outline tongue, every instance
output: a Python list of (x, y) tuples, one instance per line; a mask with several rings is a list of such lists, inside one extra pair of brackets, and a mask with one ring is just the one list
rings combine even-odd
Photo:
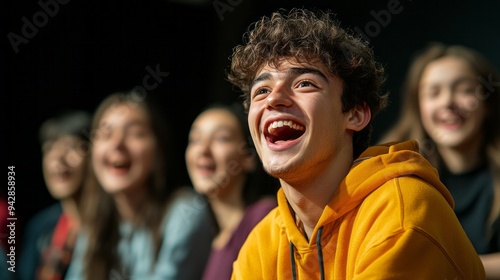
[(270, 136), (270, 138), (272, 142), (283, 141), (287, 141), (296, 139), (301, 136), (304, 132), (302, 131), (293, 129), (288, 126), (284, 126), (282, 127), (278, 127), (273, 129), (272, 133)]

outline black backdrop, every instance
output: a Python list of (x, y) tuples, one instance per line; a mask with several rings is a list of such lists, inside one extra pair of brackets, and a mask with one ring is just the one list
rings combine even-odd
[[(37, 136), (38, 129), (43, 120), (64, 108), (83, 109), (92, 111), (105, 96), (113, 92), (144, 85), (143, 79), (152, 71), (168, 72), (155, 81), (150, 79), (151, 91), (160, 101), (173, 124), (178, 148), (177, 163), (180, 170), (184, 168), (183, 150), (185, 146), (190, 123), (202, 107), (212, 101), (233, 101), (238, 96), (224, 79), (224, 71), (229, 62), (228, 58), (233, 47), (240, 42), (243, 33), (251, 22), (280, 8), (301, 7), (327, 8), (335, 12), (344, 27), (361, 30), (368, 37), (378, 59), (386, 65), (388, 76), (387, 88), (391, 93), (391, 106), (376, 118), (374, 140), (397, 118), (399, 101), (398, 91), (411, 54), (429, 41), (438, 41), (469, 46), (481, 51), (500, 69), (500, 1), (437, 1), (433, 0), (321, 1), (182, 0), (110, 1), (52, 0), (30, 1), (2, 1), (5, 22), (3, 42), (5, 57), (3, 65), (2, 105), (7, 109), (3, 134), (7, 139), (4, 149), (6, 166), (16, 165), (16, 209), (18, 217), (17, 238), (22, 237), (22, 226), (37, 211), (53, 202), (44, 186), (41, 169), (41, 154)], [(180, 183), (189, 183), (186, 171), (181, 171), (178, 178)], [(393, 10), (391, 17), (383, 17), (381, 10)]]

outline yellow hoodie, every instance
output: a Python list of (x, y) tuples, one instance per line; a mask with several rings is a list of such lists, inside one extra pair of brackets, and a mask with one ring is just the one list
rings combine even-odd
[(290, 211), (282, 188), (278, 192), (278, 207), (269, 213), (251, 232), (234, 263), (232, 279), (372, 279), (469, 279), (476, 280), (485, 279), (485, 272), (480, 260), (453, 212), (453, 199), (444, 185), (440, 181), (436, 171), (418, 152), (417, 142), (410, 141), (388, 146), (375, 146), (367, 149), (353, 165), (349, 173), (335, 192), (322, 214), (309, 241), (300, 232)]

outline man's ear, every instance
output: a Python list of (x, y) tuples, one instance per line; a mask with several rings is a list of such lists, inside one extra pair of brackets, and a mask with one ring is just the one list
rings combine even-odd
[(371, 111), (369, 107), (366, 103), (363, 103), (363, 105), (357, 105), (348, 112), (346, 114), (346, 128), (350, 130), (356, 131), (360, 131), (366, 127), (370, 121), (371, 119)]

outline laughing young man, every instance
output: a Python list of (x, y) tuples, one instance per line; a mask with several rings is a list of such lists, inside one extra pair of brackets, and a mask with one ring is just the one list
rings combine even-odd
[(439, 179), (435, 169), (419, 154), (416, 141), (396, 143), (368, 148), (373, 117), (386, 105), (387, 95), (380, 93), (384, 77), (383, 67), (375, 61), (371, 49), (364, 43), (346, 33), (329, 13), (294, 9), (289, 12), (280, 11), (255, 23), (246, 35), (246, 43), (234, 49), (229, 77), (230, 81), (242, 90), (248, 111), (249, 126), (255, 146), (267, 172), (280, 179), (281, 187), (278, 193), (278, 206), (250, 234), (234, 265), (233, 279), (485, 279), (484, 270), (479, 258), (460, 225), (453, 211), (453, 198)]

